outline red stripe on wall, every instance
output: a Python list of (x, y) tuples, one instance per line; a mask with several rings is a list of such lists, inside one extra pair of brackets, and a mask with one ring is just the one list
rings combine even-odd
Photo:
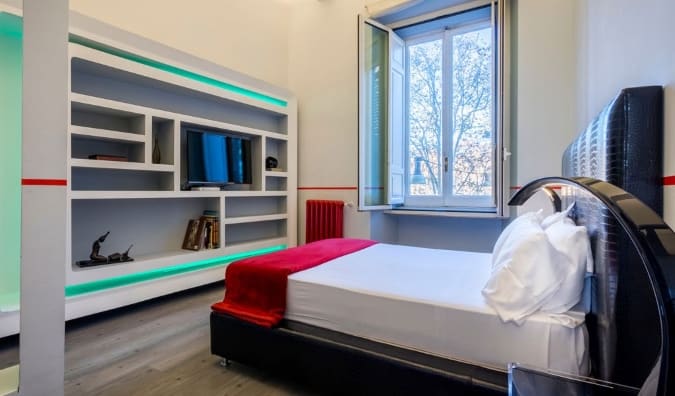
[(25, 186), (67, 186), (67, 179), (41, 179), (21, 178), (21, 184)]
[(357, 187), (355, 186), (336, 187), (330, 186), (327, 186), (323, 187), (298, 187), (298, 190), (357, 190)]

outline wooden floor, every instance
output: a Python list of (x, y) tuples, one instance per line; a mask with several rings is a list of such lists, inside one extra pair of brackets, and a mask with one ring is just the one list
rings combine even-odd
[[(66, 332), (66, 367), (64, 388), (66, 395), (286, 395), (311, 395), (303, 387), (235, 363), (226, 369), (219, 365), (219, 358), (210, 354), (209, 345), (209, 306), (223, 297), (223, 285), (209, 286), (83, 319), (68, 322)], [(0, 367), (9, 366), (13, 359), (17, 361), (16, 340), (0, 340)]]

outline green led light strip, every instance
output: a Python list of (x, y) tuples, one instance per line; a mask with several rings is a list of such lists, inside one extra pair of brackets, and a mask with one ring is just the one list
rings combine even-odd
[(65, 297), (72, 297), (88, 293), (101, 291), (109, 289), (162, 278), (224, 265), (236, 260), (255, 256), (273, 252), (285, 249), (287, 245), (277, 245), (271, 247), (255, 250), (209, 259), (160, 268), (147, 271), (113, 277), (109, 278), (65, 287)]
[(0, 196), (0, 250), (3, 256), (0, 265), (0, 311), (18, 311), (20, 298), (21, 194), (21, 181), (22, 92), (22, 19), (12, 14), (0, 12), (0, 135), (2, 139), (0, 146), (0, 182), (3, 187)]
[(0, 12), (0, 34), (7, 36), (16, 37), (22, 37), (22, 18), (18, 16), (4, 12)]
[(71, 34), (69, 40), (70, 42), (78, 44), (129, 60), (183, 77), (213, 86), (244, 96), (267, 103), (283, 107), (287, 107), (287, 102), (273, 97), (244, 88), (193, 72), (151, 59), (114, 48), (77, 36)]

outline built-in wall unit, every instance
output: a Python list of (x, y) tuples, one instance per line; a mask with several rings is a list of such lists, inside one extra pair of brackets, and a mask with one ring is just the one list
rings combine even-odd
[[(66, 319), (72, 319), (224, 279), (225, 266), (234, 260), (296, 245), (297, 102), (294, 96), (282, 89), (89, 19), (71, 17), (71, 33), (69, 43), (69, 98), (67, 144), (67, 215), (63, 230), (67, 238), (66, 255), (62, 259), (66, 276)], [(18, 319), (0, 314), (0, 337), (18, 332)], [(277, 160), (274, 169), (265, 168), (268, 156)]]

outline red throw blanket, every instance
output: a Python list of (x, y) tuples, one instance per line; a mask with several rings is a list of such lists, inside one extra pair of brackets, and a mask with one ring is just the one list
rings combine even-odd
[(340, 239), (323, 240), (265, 255), (240, 260), (229, 265), (226, 270), (226, 293), (223, 301), (211, 306), (214, 311), (228, 314), (247, 321), (271, 328), (282, 320), (286, 308), (287, 286), (287, 279), (290, 274), (314, 267), (333, 259), (368, 247), (376, 243), (375, 241), (356, 239)]

